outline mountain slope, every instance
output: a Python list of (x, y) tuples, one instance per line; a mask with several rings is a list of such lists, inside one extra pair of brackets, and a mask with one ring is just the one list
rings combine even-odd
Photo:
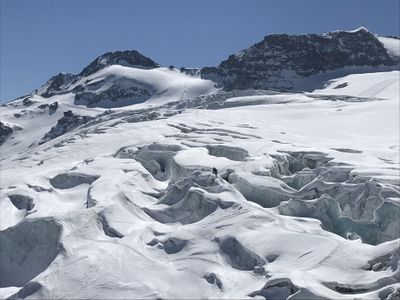
[(97, 58), (87, 66), (77, 75), (61, 73), (53, 77), (39, 89), (35, 91), (33, 95), (49, 98), (56, 95), (64, 95), (68, 94), (75, 100), (69, 104), (108, 108), (125, 106), (144, 102), (152, 98), (153, 102), (173, 101), (185, 97), (191, 97), (209, 93), (213, 91), (213, 83), (196, 77), (181, 73), (174, 69), (161, 68), (155, 62), (136, 51), (120, 51), (105, 53)]
[[(118, 65), (112, 65), (104, 68), (86, 77), (74, 76), (72, 81), (70, 75), (58, 75), (49, 80), (44, 86), (35, 93), (5, 104), (0, 108), (1, 120), (10, 128), (14, 127), (18, 129), (11, 134), (7, 131), (1, 132), (2, 139), (8, 146), (6, 152), (15, 153), (20, 151), (35, 143), (39, 143), (46, 133), (63, 117), (63, 113), (69, 110), (76, 115), (90, 117), (104, 112), (109, 108), (116, 108), (129, 109), (129, 105), (141, 104), (143, 108), (151, 106), (157, 106), (170, 102), (189, 99), (215, 92), (214, 83), (207, 80), (203, 80), (196, 76), (187, 75), (174, 69), (162, 68), (147, 69), (126, 67)], [(69, 76), (67, 81), (60, 80), (66, 76)], [(70, 127), (76, 127), (81, 124), (76, 124)], [(27, 136), (33, 138), (28, 140)]]

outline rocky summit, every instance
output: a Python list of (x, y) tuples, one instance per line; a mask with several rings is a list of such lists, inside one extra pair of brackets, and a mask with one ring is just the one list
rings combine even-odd
[[(59, 73), (59, 74), (49, 79), (36, 93), (37, 94), (47, 98), (57, 94), (62, 94), (72, 89), (75, 92), (81, 94), (84, 89), (82, 85), (76, 83), (82, 78), (87, 77), (108, 66), (114, 65), (118, 65), (135, 68), (148, 69), (159, 67), (159, 65), (149, 58), (141, 54), (135, 50), (130, 50), (128, 51), (118, 51), (105, 53), (94, 60), (78, 74)], [(113, 96), (106, 93), (108, 97)], [(77, 101), (81, 98), (79, 95)], [(89, 97), (93, 95), (86, 95)]]
[(149, 69), (159, 67), (159, 65), (149, 58), (134, 50), (130, 50), (128, 51), (121, 51), (109, 52), (102, 55), (98, 57), (93, 61), (79, 73), (79, 76), (87, 76), (94, 73), (103, 68), (110, 65), (118, 65), (130, 67)]
[(389, 54), (382, 43), (372, 34), (363, 28), (351, 32), (343, 31), (338, 31), (320, 35), (313, 34), (301, 35), (276, 34), (266, 36), (262, 41), (236, 54), (230, 56), (217, 67), (206, 67), (201, 70), (202, 78), (214, 80), (221, 86), (231, 89), (264, 89), (287, 90), (296, 89), (299, 80), (321, 73), (351, 67), (398, 67), (399, 60)]

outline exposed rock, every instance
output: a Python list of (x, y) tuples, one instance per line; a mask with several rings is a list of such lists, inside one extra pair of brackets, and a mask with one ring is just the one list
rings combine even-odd
[[(125, 91), (121, 86), (111, 86), (107, 91), (103, 91), (100, 95), (94, 95), (94, 93), (90, 93), (90, 89), (86, 90), (84, 85), (74, 86), (73, 84), (83, 77), (86, 77), (110, 65), (118, 65), (146, 69), (150, 69), (160, 67), (154, 61), (134, 50), (130, 50), (128, 51), (119, 51), (106, 53), (98, 57), (82, 70), (79, 74), (59, 73), (51, 78), (39, 89), (35, 91), (36, 94), (46, 98), (60, 94), (68, 93), (72, 91), (80, 93), (76, 100), (77, 101), (84, 99), (89, 102), (98, 101), (105, 98), (120, 95), (122, 99), (129, 97), (137, 97), (137, 95), (146, 95), (144, 87), (130, 87)], [(28, 96), (23, 102), (26, 107), (33, 103)], [(99, 99), (93, 99), (97, 97)]]
[(42, 104), (37, 107), (41, 109), (45, 109), (50, 105), (46, 104)]
[(39, 144), (42, 144), (46, 142), (64, 134), (76, 128), (81, 125), (86, 123), (94, 119), (93, 117), (87, 116), (82, 116), (73, 114), (71, 110), (64, 112), (64, 113), (63, 117), (59, 119), (56, 125), (51, 128), (49, 132), (48, 131), (40, 141)]
[(390, 57), (382, 43), (372, 34), (363, 29), (352, 32), (339, 31), (321, 35), (312, 34), (304, 35), (275, 34), (267, 36), (260, 42), (236, 54), (230, 56), (217, 67), (206, 67), (201, 70), (201, 76), (206, 79), (210, 79), (229, 89), (246, 89), (250, 88), (257, 89), (291, 90), (295, 88), (295, 80), (300, 79), (323, 72), (339, 69), (348, 66), (394, 66), (399, 62)]
[(13, 132), (13, 129), (9, 126), (0, 121), (0, 146), (2, 145)]
[(149, 58), (145, 56), (134, 50), (129, 50), (127, 51), (123, 51), (109, 52), (102, 55), (98, 57), (93, 61), (78, 74), (82, 77), (90, 75), (107, 66), (116, 64), (119, 65), (138, 68), (150, 69), (158, 67), (159, 65)]
[(200, 70), (199, 68), (191, 68), (181, 67), (180, 70), (181, 73), (185, 73), (185, 74), (193, 76), (198, 74)]
[(209, 283), (215, 285), (220, 289), (224, 288), (223, 287), (222, 281), (219, 278), (215, 273), (207, 273), (204, 277), (207, 281)]
[(24, 195), (12, 194), (14, 195), (9, 195), (9, 197), (11, 201), (16, 208), (20, 210), (25, 209), (28, 211), (32, 210), (34, 206), (33, 200), (31, 197)]
[[(79, 86), (73, 90), (76, 92), (74, 103), (78, 105), (85, 105), (89, 107), (115, 107), (135, 104), (143, 102), (149, 99), (154, 93), (153, 88), (152, 87), (138, 81), (131, 79), (123, 78), (119, 78), (112, 76), (110, 76), (100, 82), (90, 83), (84, 86)], [(104, 89), (104, 83), (106, 80), (108, 88)]]
[(58, 102), (57, 101), (53, 102), (53, 103), (49, 105), (49, 113), (50, 115), (54, 113), (56, 110), (57, 112), (58, 106)]
[(27, 107), (33, 104), (33, 101), (29, 98), (31, 97), (28, 97), (24, 98), (22, 102), (24, 106), (28, 106)]
[(37, 93), (39, 95), (46, 98), (56, 95), (63, 91), (67, 90), (68, 86), (72, 83), (78, 78), (76, 75), (65, 73), (59, 73), (51, 78), (41, 87)]

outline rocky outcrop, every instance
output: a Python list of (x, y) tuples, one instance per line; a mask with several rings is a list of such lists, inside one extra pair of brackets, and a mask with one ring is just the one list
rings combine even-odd
[(0, 121), (0, 146), (6, 141), (8, 137), (12, 134), (13, 130), (10, 126), (7, 125)]
[[(83, 86), (79, 86), (73, 90), (77, 93), (75, 93), (75, 99), (74, 103), (77, 105), (85, 105), (89, 107), (105, 107), (103, 108), (129, 105), (143, 102), (149, 99), (154, 93), (152, 87), (138, 81), (126, 78), (118, 78), (110, 76), (104, 80)], [(108, 86), (105, 90), (104, 85)]]
[(312, 34), (300, 35), (275, 34), (267, 36), (260, 42), (236, 54), (230, 56), (217, 67), (206, 67), (201, 70), (201, 78), (210, 79), (229, 89), (263, 89), (290, 90), (296, 88), (296, 81), (320, 73), (340, 69), (351, 66), (358, 67), (396, 66), (398, 62), (388, 54), (383, 44), (372, 34), (362, 28), (356, 31), (349, 32), (339, 31), (321, 35)]
[(68, 90), (68, 86), (72, 83), (76, 81), (78, 77), (77, 76), (73, 74), (63, 73), (59, 73), (51, 78), (41, 87), (37, 93), (39, 95), (46, 98), (62, 93), (64, 91)]
[(10, 200), (17, 209), (22, 210), (24, 209), (28, 211), (32, 210), (35, 205), (33, 200), (34, 199), (29, 196), (16, 194), (9, 195), (9, 197)]
[(64, 113), (63, 117), (59, 119), (56, 125), (51, 128), (49, 132), (46, 133), (40, 141), (39, 144), (42, 144), (46, 142), (64, 134), (76, 128), (81, 125), (86, 123), (95, 118), (88, 116), (82, 116), (73, 114), (70, 110), (65, 112)]

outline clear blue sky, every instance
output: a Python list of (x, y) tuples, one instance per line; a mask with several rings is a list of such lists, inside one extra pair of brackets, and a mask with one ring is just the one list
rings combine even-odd
[(135, 49), (163, 65), (188, 66), (209, 66), (216, 65), (228, 56), (261, 40), (265, 35), (273, 33), (288, 33), (293, 34), (326, 32), (340, 29), (349, 30), (364, 26), (372, 32), (384, 35), (399, 35), (399, 0), (202, 0), (63, 0), (0, 0), (1, 10), (1, 51), (0, 55), (1, 71), (0, 86), (1, 90), (0, 97), (1, 102), (26, 94), (37, 88), (53, 75), (62, 72), (77, 73), (93, 59), (106, 51)]

